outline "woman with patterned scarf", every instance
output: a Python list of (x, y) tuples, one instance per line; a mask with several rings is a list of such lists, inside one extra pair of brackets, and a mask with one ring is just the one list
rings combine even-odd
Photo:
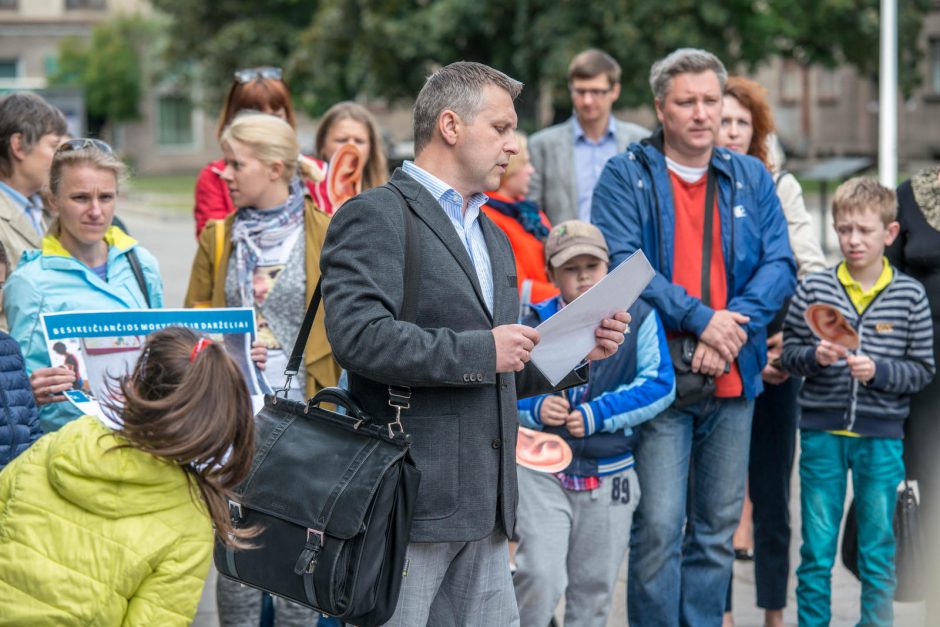
[(524, 199), (529, 190), (529, 182), (534, 171), (529, 159), (526, 136), (520, 132), (516, 132), (519, 153), (511, 157), (508, 165), (500, 180), (500, 187), (494, 192), (487, 192), (490, 200), (483, 207), (484, 213), (498, 225), (508, 236), (515, 257), (521, 305), (525, 308), (529, 303), (540, 302), (558, 295), (558, 290), (547, 277), (544, 253), (544, 242), (551, 228), (548, 218), (535, 202)]
[[(237, 210), (223, 220), (209, 221), (201, 234), (185, 302), (186, 307), (254, 307), (259, 340), (268, 348), (266, 377), (274, 389), (285, 384), (283, 373), (319, 275), (319, 258), (330, 217), (318, 210), (298, 173), (299, 147), (292, 127), (275, 116), (257, 113), (244, 113), (237, 116), (220, 136), (225, 166), (222, 176)], [(341, 370), (333, 358), (323, 323), (323, 315), (318, 316), (305, 347), (301, 376), (295, 378), (286, 396), (294, 400), (305, 400), (324, 387), (336, 385)], [(221, 625), (258, 625), (262, 594), (221, 577), (218, 583), (217, 600)], [(315, 612), (276, 598), (276, 625), (315, 625)]]

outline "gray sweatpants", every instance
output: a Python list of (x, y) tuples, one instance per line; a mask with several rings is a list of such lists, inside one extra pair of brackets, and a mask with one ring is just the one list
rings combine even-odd
[(515, 555), (517, 570), (513, 579), (522, 626), (543, 627), (548, 624), (563, 594), (566, 598), (564, 627), (605, 627), (611, 603), (611, 596), (621, 565), (628, 550), (633, 515), (640, 498), (639, 484), (634, 469), (603, 477), (599, 489), (580, 492), (566, 490), (554, 476), (519, 466), (518, 470), (519, 498), (516, 532), (520, 541)]
[[(217, 580), (217, 607), (220, 627), (258, 627), (261, 613), (262, 592), (220, 575)], [(282, 598), (274, 596), (275, 619), (274, 623), (276, 627), (316, 627), (320, 614), (301, 605), (293, 603)]]
[(519, 621), (509, 567), (508, 539), (501, 529), (480, 540), (467, 542), (409, 543), (401, 591), (394, 617), (385, 625), (399, 627), (518, 627)]

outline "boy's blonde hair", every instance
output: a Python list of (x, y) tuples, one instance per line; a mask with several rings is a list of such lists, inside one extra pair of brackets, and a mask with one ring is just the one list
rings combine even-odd
[(220, 138), (220, 145), (233, 140), (250, 147), (257, 159), (267, 166), (280, 161), (285, 167), (282, 177), (285, 182), (290, 182), (296, 173), (300, 153), (295, 131), (287, 122), (275, 116), (254, 111), (241, 111), (224, 130)]
[(832, 202), (832, 215), (834, 220), (845, 214), (866, 211), (873, 211), (878, 214), (885, 226), (895, 221), (897, 217), (897, 201), (895, 191), (880, 184), (878, 180), (872, 177), (854, 177), (842, 183), (836, 190)]

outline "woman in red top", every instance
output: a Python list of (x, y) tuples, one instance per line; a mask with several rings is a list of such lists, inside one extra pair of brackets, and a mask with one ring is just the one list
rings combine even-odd
[[(220, 118), (217, 133), (218, 137), (241, 110), (255, 110), (277, 116), (297, 128), (289, 91), (282, 79), (282, 70), (271, 66), (237, 70), (234, 75), (234, 82), (228, 94)], [(225, 184), (220, 177), (225, 163), (222, 159), (210, 163), (202, 170), (196, 182), (194, 213), (197, 239), (208, 220), (223, 219), (236, 211)], [(325, 192), (326, 166), (322, 161), (302, 156), (301, 167), (305, 175), (307, 185), (320, 209), (330, 213), (329, 200)]]
[(497, 191), (487, 193), (490, 199), (482, 209), (508, 236), (515, 257), (520, 297), (523, 307), (531, 303), (537, 303), (558, 295), (559, 291), (547, 277), (544, 252), (544, 242), (551, 228), (548, 218), (535, 202), (525, 199), (534, 169), (530, 162), (525, 134), (517, 133), (519, 152), (511, 158)]

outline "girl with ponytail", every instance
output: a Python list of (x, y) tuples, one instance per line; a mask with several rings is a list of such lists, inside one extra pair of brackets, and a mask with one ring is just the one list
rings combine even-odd
[(227, 505), (232, 489), (247, 477), (251, 464), (254, 431), (251, 401), (239, 367), (219, 346), (185, 328), (173, 327), (151, 334), (133, 373), (117, 382), (125, 401), (117, 428), (110, 428), (93, 416), (83, 416), (37, 442), (0, 473), (0, 606), (10, 624), (137, 624), (188, 625), (194, 617), (211, 561), (214, 531), (224, 543), (246, 549), (255, 530), (232, 528)]

